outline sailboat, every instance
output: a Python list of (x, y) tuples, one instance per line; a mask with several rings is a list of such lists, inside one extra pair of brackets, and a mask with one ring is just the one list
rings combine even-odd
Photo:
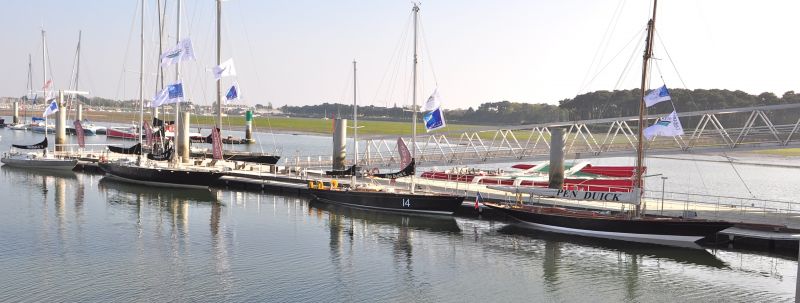
[[(25, 153), (12, 150), (3, 154), (0, 161), (6, 165), (20, 167), (54, 170), (72, 170), (77, 163), (77, 160), (56, 157), (53, 153), (48, 153), (47, 127), (44, 127), (44, 140), (36, 144), (28, 145), (19, 145), (13, 144), (12, 148), (27, 150), (43, 150), (43, 154), (33, 153)], [(47, 64), (45, 31), (42, 29), (42, 36), (43, 50), (42, 54), (44, 74), (43, 79), (46, 84), (43, 88), (43, 96), (47, 96)], [(47, 124), (47, 116), (59, 110), (59, 103), (63, 100), (53, 100), (43, 114), (46, 126)]]
[[(415, 169), (416, 143), (416, 126), (417, 116), (416, 93), (417, 55), (417, 32), (419, 7), (415, 3), (412, 10), (414, 17), (414, 49), (413, 54), (414, 58), (413, 71), (414, 78), (412, 90), (413, 109), (412, 114), (413, 135), (412, 136), (414, 153), (400, 172), (373, 176), (391, 178), (412, 176), (411, 186), (409, 190), (390, 187), (375, 186), (370, 184), (358, 184), (356, 174), (352, 174), (350, 187), (340, 188), (333, 184), (327, 187), (320, 183), (315, 186), (309, 186), (310, 193), (319, 201), (361, 208), (414, 213), (442, 214), (447, 215), (453, 214), (463, 203), (464, 197), (450, 194), (427, 192), (417, 192), (413, 180)], [(354, 62), (354, 133), (355, 155), (354, 163), (358, 162), (357, 120), (356, 73), (356, 62)], [(358, 171), (354, 165), (351, 170)], [(401, 138), (398, 145), (403, 142)]]
[[(108, 177), (132, 183), (164, 187), (178, 187), (205, 188), (224, 175), (221, 169), (213, 167), (183, 167), (178, 164), (169, 164), (165, 162), (178, 157), (173, 157), (174, 149), (168, 144), (163, 145), (159, 153), (148, 153), (145, 160), (141, 159), (144, 153), (142, 136), (138, 137), (140, 143), (124, 150), (131, 153), (138, 152), (136, 161), (125, 159), (112, 162), (106, 161), (99, 163), (100, 168), (105, 172)], [(144, 1), (142, 1), (142, 24), (140, 42), (140, 80), (139, 85), (140, 117), (138, 133), (144, 134), (143, 124), (144, 112), (144, 93), (143, 89), (144, 75), (144, 61), (143, 57), (144, 43)], [(178, 27), (178, 41), (180, 41), (180, 27)], [(178, 13), (182, 1), (178, 0)]]
[(643, 130), (646, 123), (645, 114), (645, 94), (648, 80), (649, 62), (652, 57), (657, 0), (654, 0), (652, 18), (648, 21), (646, 46), (643, 61), (641, 88), (640, 110), (638, 122), (639, 127), (636, 166), (634, 180), (634, 190), (628, 193), (619, 193), (586, 191), (563, 189), (546, 189), (512, 186), (490, 186), (488, 188), (521, 194), (534, 194), (568, 199), (628, 203), (635, 205), (635, 212), (631, 214), (569, 209), (560, 207), (518, 204), (484, 203), (488, 207), (506, 214), (533, 228), (556, 232), (629, 241), (691, 247), (698, 247), (696, 242), (732, 226), (730, 222), (646, 215), (641, 213), (640, 206), (643, 187), (644, 170), (643, 159), (644, 145)]
[[(228, 150), (222, 150), (222, 158), (226, 160), (274, 165), (280, 160), (280, 156), (271, 153), (238, 151)], [(221, 58), (221, 34), (222, 2), (225, 0), (216, 0), (217, 18), (216, 38), (217, 42), (216, 66), (222, 65)], [(217, 80), (216, 87), (216, 95), (217, 113), (215, 127), (221, 130), (222, 126), (222, 114), (223, 110), (221, 96), (222, 96), (221, 85), (221, 80)], [(189, 152), (191, 157), (204, 158), (212, 158), (213, 152), (207, 149), (193, 149)], [(221, 143), (230, 144), (236, 144), (248, 141), (245, 139), (241, 139), (230, 137), (223, 138), (220, 136)], [(206, 139), (204, 143), (209, 143), (213, 144), (210, 134)]]

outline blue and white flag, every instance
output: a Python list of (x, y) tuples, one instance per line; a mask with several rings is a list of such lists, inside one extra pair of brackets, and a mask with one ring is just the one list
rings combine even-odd
[(428, 99), (424, 105), (422, 109), (422, 111), (432, 111), (440, 107), (442, 102), (441, 98), (438, 93), (438, 88), (437, 88)]
[(43, 113), (43, 117), (46, 117), (50, 115), (59, 111), (59, 108), (58, 103), (56, 100), (52, 100), (50, 104), (45, 110)]
[(423, 119), (425, 123), (426, 131), (428, 132), (445, 127), (445, 121), (442, 112), (440, 108), (436, 108), (436, 109), (424, 115)]
[(235, 76), (236, 74), (235, 66), (232, 57), (218, 66), (213, 67), (213, 72), (215, 80), (219, 80), (223, 77), (231, 76)]
[(193, 49), (192, 44), (190, 39), (184, 39), (177, 44), (175, 48), (166, 51), (160, 56), (161, 62), (161, 66), (164, 67), (183, 61), (188, 60), (196, 60), (195, 55)]
[(644, 101), (647, 107), (649, 107), (655, 104), (665, 101), (671, 100), (668, 89), (665, 84), (662, 87), (655, 89), (650, 92), (644, 97)]
[(156, 95), (150, 106), (154, 108), (163, 105), (176, 103), (184, 101), (183, 96), (182, 82), (169, 85), (164, 89)]
[(235, 84), (233, 85), (232, 85), (226, 94), (226, 103), (229, 102), (231, 102), (239, 99), (239, 90), (237, 85)]
[(675, 136), (684, 135), (684, 132), (676, 111), (673, 111), (670, 115), (658, 119), (655, 124), (648, 127), (644, 130), (644, 135), (647, 140), (649, 140), (656, 136)]

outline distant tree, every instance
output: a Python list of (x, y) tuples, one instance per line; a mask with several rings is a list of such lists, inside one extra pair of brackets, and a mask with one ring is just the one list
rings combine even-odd
[(273, 110), (273, 106), (271, 102), (268, 102), (268, 104), (266, 108), (268, 110)]

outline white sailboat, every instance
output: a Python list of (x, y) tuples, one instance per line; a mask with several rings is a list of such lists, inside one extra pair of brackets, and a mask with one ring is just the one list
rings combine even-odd
[[(39, 143), (31, 145), (11, 145), (16, 149), (26, 150), (43, 149), (43, 154), (32, 152), (21, 152), (16, 150), (12, 150), (3, 154), (0, 161), (6, 165), (19, 167), (43, 169), (54, 170), (72, 170), (77, 163), (77, 160), (57, 157), (54, 153), (48, 153), (47, 127), (44, 127), (44, 140)], [(44, 74), (43, 72), (44, 83), (47, 83), (46, 40), (45, 33), (46, 31), (42, 30), (42, 38), (43, 48), (42, 57)], [(44, 112), (45, 121), (45, 125), (47, 125), (47, 116), (59, 110), (58, 104), (61, 100), (53, 101), (50, 106), (55, 105), (55, 111), (50, 108)], [(47, 96), (48, 85), (43, 86), (43, 96)]]

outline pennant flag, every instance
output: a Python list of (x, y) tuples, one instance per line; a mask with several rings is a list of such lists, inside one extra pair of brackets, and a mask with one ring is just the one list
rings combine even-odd
[(683, 135), (684, 132), (676, 111), (673, 111), (670, 115), (661, 118), (654, 124), (648, 127), (644, 131), (644, 135), (647, 140), (649, 140), (656, 136), (676, 136)]
[(400, 136), (397, 141), (397, 146), (401, 161), (400, 162), (400, 167), (405, 167), (409, 165), (411, 163), (412, 159), (411, 154), (409, 150), (404, 142)]
[(49, 116), (49, 115), (59, 111), (59, 109), (58, 102), (55, 100), (53, 100), (43, 113), (43, 117), (45, 117)]
[(85, 148), (85, 134), (80, 120), (75, 120), (73, 124), (74, 124), (74, 126), (78, 142), (79, 147), (83, 148), (84, 146)]
[(644, 101), (647, 107), (649, 107), (655, 104), (665, 101), (671, 100), (668, 89), (665, 85), (657, 89), (655, 89), (650, 92), (644, 97)]
[(425, 123), (426, 131), (428, 132), (445, 127), (445, 121), (441, 110), (442, 109), (438, 108), (424, 115), (423, 119)]
[(229, 102), (239, 99), (238, 88), (236, 84), (232, 85), (226, 94), (226, 103)]
[(424, 105), (422, 109), (422, 111), (432, 111), (438, 109), (441, 105), (441, 98), (438, 93), (438, 88), (437, 88), (428, 99)]
[(182, 82), (169, 85), (158, 94), (151, 103), (150, 107), (158, 107), (162, 105), (171, 104), (184, 101), (183, 96)]
[(218, 66), (213, 67), (213, 72), (215, 80), (219, 80), (223, 77), (231, 76), (235, 76), (236, 72), (233, 60), (234, 59), (230, 58)]
[(475, 210), (479, 210), (479, 203), (483, 198), (481, 196), (480, 192), (476, 192), (476, 194), (475, 207), (474, 205)]
[(175, 48), (166, 51), (160, 56), (161, 62), (161, 66), (164, 67), (183, 61), (188, 60), (196, 60), (195, 55), (193, 49), (192, 44), (190, 39), (184, 39), (177, 44)]
[(43, 87), (41, 88), (44, 90), (50, 89), (49, 88), (52, 83), (52, 80), (50, 79), (48, 79), (45, 83)]

